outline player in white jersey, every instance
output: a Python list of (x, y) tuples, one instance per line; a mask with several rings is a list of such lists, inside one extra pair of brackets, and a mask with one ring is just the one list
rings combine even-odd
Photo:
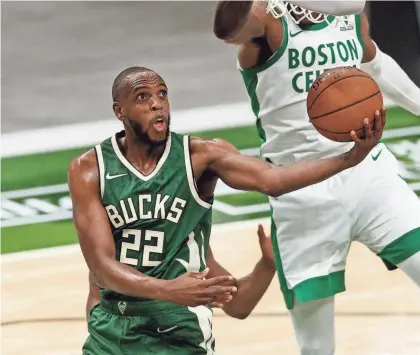
[[(361, 165), (331, 178), (326, 181), (277, 198), (271, 198), (273, 243), (276, 254), (276, 265), (284, 298), (291, 316), (302, 355), (329, 355), (334, 353), (335, 344), (334, 325), (334, 295), (345, 290), (344, 270), (350, 243), (355, 240), (363, 243), (385, 261), (403, 270), (420, 287), (420, 201), (398, 174), (396, 159), (383, 143), (379, 143)], [(288, 165), (298, 161), (336, 155), (348, 149), (351, 144), (333, 142), (320, 135), (311, 124), (306, 111), (307, 92), (317, 76), (328, 69), (340, 66), (355, 66), (371, 74), (380, 86), (382, 92), (397, 104), (416, 115), (420, 115), (420, 90), (409, 78), (392, 58), (380, 51), (369, 35), (369, 26), (364, 13), (340, 18), (308, 12), (304, 9), (274, 0), (267, 2), (219, 1), (214, 18), (214, 34), (225, 42), (238, 45), (238, 63), (257, 121), (257, 126), (261, 141), (261, 154), (267, 160), (277, 165)]]

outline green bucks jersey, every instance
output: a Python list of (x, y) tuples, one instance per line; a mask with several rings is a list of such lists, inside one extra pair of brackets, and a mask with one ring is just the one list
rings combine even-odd
[(282, 19), (284, 31), (283, 41), (279, 49), (263, 64), (248, 70), (241, 70), (242, 75), (250, 98), (253, 111), (257, 119), (257, 127), (262, 141), (261, 154), (277, 165), (287, 165), (301, 160), (325, 157), (338, 154), (351, 149), (352, 143), (337, 143), (325, 138), (316, 131), (311, 123), (307, 114), (306, 103), (307, 93), (315, 80), (320, 74), (329, 69), (341, 66), (351, 66), (360, 67), (363, 54), (363, 44), (360, 31), (360, 15), (346, 17), (345, 24), (338, 24), (331, 16), (332, 26), (328, 25), (327, 21), (302, 28), (295, 24), (287, 13)]
[[(146, 177), (132, 165), (121, 152), (118, 141), (124, 134), (123, 130), (95, 147), (100, 175), (100, 187), (103, 205), (107, 213), (115, 244), (117, 260), (134, 268), (146, 275), (162, 279), (173, 279), (188, 271), (197, 272), (204, 269), (209, 240), (211, 224), (211, 204), (200, 199), (197, 192), (191, 164), (189, 146), (189, 137), (174, 133), (170, 134), (163, 154), (153, 172)], [(134, 299), (109, 290), (101, 290), (105, 299)]]

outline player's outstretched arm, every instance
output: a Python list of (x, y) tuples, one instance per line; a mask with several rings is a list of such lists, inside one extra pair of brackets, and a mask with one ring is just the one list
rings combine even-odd
[(98, 283), (103, 287), (130, 296), (167, 301), (192, 306), (210, 303), (222, 295), (237, 291), (234, 287), (220, 286), (230, 278), (226, 276), (205, 280), (208, 270), (198, 273), (187, 273), (173, 280), (162, 280), (147, 276), (135, 269), (116, 260), (114, 241), (107, 215), (100, 198), (99, 182), (96, 155), (93, 150), (74, 159), (70, 165), (68, 175), (69, 188), (73, 205), (73, 220), (76, 228), (81, 249), (89, 269), (94, 275)]
[(363, 12), (361, 15), (361, 31), (365, 49), (361, 69), (370, 74), (375, 80), (384, 94), (398, 105), (416, 115), (420, 116), (420, 89), (409, 77), (392, 57), (382, 52), (370, 37), (369, 30), (369, 24), (366, 16)]
[(191, 145), (193, 157), (197, 164), (200, 160), (205, 161), (205, 167), (231, 187), (239, 190), (256, 191), (270, 196), (275, 197), (291, 192), (322, 181), (344, 170), (352, 167), (361, 162), (379, 141), (382, 135), (386, 117), (384, 108), (381, 115), (377, 110), (375, 117), (375, 125), (374, 132), (371, 131), (368, 118), (364, 119), (365, 139), (359, 139), (354, 131), (351, 134), (355, 144), (351, 150), (343, 154), (329, 158), (303, 161), (286, 166), (276, 166), (261, 160), (257, 158), (241, 155), (235, 147), (223, 140), (193, 140)]
[[(224, 304), (222, 308), (225, 313), (232, 317), (240, 319), (244, 319), (250, 314), (266, 292), (275, 274), (274, 256), (270, 238), (266, 236), (263, 227), (259, 224), (258, 229), (259, 244), (261, 249), (262, 256), (255, 266), (251, 273), (235, 281), (238, 289), (233, 298), (229, 303)], [(206, 261), (210, 270), (209, 275), (212, 277), (226, 275), (231, 275), (228, 271), (216, 261), (210, 247)], [(219, 308), (222, 305), (216, 304)]]

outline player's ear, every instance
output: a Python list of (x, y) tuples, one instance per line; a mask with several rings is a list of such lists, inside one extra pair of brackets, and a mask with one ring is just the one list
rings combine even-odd
[(122, 121), (124, 117), (124, 111), (119, 102), (117, 101), (116, 100), (113, 104), (113, 110), (115, 115), (118, 119), (118, 120)]

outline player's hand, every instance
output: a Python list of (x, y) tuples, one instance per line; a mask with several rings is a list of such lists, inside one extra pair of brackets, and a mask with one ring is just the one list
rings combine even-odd
[(275, 268), (274, 254), (271, 240), (270, 236), (267, 236), (262, 225), (260, 224), (259, 223), (257, 234), (258, 234), (259, 242), (262, 254), (262, 258), (267, 265), (271, 268)]
[(234, 280), (231, 275), (220, 276), (209, 279), (204, 279), (210, 270), (207, 267), (204, 271), (197, 273), (188, 272), (173, 280), (168, 280), (165, 284), (164, 291), (169, 301), (177, 304), (191, 306), (195, 306), (211, 304), (221, 304), (228, 302), (232, 299), (232, 293), (237, 292), (237, 287), (225, 284)]
[(350, 150), (349, 155), (349, 161), (352, 167), (360, 163), (378, 143), (381, 139), (386, 122), (386, 110), (384, 106), (379, 112), (379, 110), (375, 111), (374, 126), (373, 131), (370, 126), (369, 121), (366, 117), (364, 120), (364, 132), (363, 137), (358, 137), (355, 131), (350, 132), (351, 136), (356, 145)]

